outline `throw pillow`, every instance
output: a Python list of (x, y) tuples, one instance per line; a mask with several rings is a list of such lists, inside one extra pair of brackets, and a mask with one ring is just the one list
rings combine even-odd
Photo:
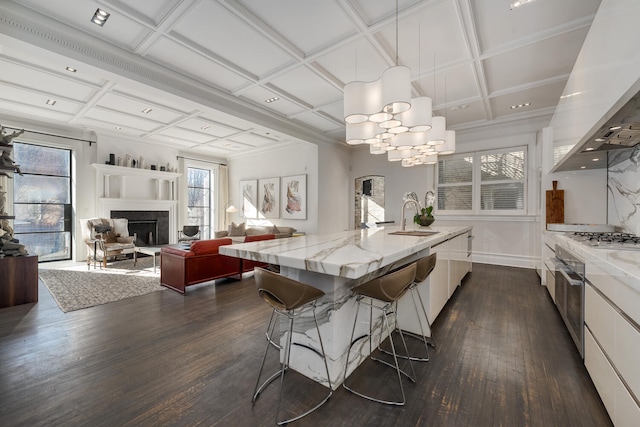
[(104, 233), (103, 234), (103, 239), (104, 239), (106, 243), (116, 243), (117, 241), (116, 234), (115, 232), (110, 230)]
[(232, 237), (233, 236), (244, 236), (245, 234), (245, 223), (240, 223), (242, 224), (236, 225), (233, 221), (229, 227), (228, 234), (228, 236)]

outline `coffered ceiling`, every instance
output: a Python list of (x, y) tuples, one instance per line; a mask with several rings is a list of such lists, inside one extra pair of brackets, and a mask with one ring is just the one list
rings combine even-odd
[[(399, 0), (397, 14), (394, 0), (170, 0), (140, 1), (96, 0), (4, 0), (0, 5), (0, 110), (2, 114), (138, 138), (208, 156), (224, 157), (297, 139), (344, 144), (343, 86), (353, 80), (373, 81), (397, 61), (411, 68), (414, 96), (432, 96), (437, 113), (445, 116), (450, 129), (464, 130), (497, 123), (552, 115), (601, 0), (539, 0), (511, 10), (511, 0)], [(111, 14), (103, 28), (89, 21), (98, 7)]]

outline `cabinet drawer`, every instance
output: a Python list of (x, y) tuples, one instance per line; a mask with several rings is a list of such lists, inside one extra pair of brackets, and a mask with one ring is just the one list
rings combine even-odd
[(600, 267), (595, 262), (586, 262), (586, 279), (592, 284), (614, 304), (631, 319), (637, 324), (640, 324), (640, 293), (624, 281), (630, 278), (614, 276)]

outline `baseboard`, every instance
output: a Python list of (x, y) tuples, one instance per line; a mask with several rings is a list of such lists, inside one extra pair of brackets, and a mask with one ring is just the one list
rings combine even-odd
[(472, 257), (472, 262), (477, 263), (499, 265), (532, 269), (537, 269), (539, 262), (539, 258), (526, 256), (506, 254), (488, 253), (483, 253), (473, 252)]

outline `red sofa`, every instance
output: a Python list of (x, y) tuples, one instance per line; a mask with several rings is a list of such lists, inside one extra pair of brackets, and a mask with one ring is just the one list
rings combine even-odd
[(174, 245), (162, 247), (161, 252), (161, 274), (160, 283), (185, 295), (187, 286), (209, 281), (220, 278), (235, 276), (240, 280), (242, 272), (242, 259), (223, 255), (218, 253), (218, 248), (223, 245), (229, 245), (234, 242), (228, 238), (193, 241), (190, 246), (185, 249), (185, 245)]

